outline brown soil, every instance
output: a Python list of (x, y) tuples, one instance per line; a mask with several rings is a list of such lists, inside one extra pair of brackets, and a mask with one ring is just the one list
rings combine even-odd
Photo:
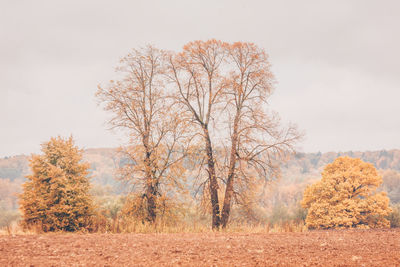
[(272, 233), (266, 234), (224, 233), (178, 234), (61, 234), (0, 236), (0, 266), (97, 266), (180, 266), (294, 266), (400, 266), (400, 230), (360, 230), (358, 231), (314, 231), (303, 233)]

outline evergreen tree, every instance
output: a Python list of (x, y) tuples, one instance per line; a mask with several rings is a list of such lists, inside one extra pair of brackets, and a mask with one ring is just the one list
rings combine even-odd
[(20, 196), (20, 202), (23, 215), (22, 224), (24, 228), (30, 228), (33, 226), (40, 227), (42, 231), (75, 231), (89, 227), (93, 218), (94, 210), (92, 199), (89, 193), (90, 185), (88, 177), (88, 173), (89, 163), (81, 163), (82, 157), (82, 151), (75, 146), (72, 137), (65, 139), (59, 137), (53, 138), (48, 142), (42, 144), (42, 149), (43, 155), (32, 155), (30, 159), (30, 166), (33, 174), (27, 176), (28, 180), (23, 186), (24, 191)]

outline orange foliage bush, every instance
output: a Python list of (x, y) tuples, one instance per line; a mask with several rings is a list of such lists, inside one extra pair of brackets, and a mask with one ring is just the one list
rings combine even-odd
[(306, 220), (307, 227), (313, 229), (342, 228), (349, 228), (351, 227), (364, 228), (390, 227), (389, 221), (385, 218), (392, 211), (389, 207), (389, 199), (384, 192), (375, 193), (377, 188), (382, 182), (382, 178), (378, 174), (374, 166), (361, 160), (348, 157), (339, 157), (332, 163), (327, 165), (322, 173), (322, 179), (316, 183), (306, 188), (302, 202), (303, 207), (308, 209)]

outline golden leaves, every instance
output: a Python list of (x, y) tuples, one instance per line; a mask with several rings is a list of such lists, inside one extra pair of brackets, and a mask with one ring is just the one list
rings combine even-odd
[(309, 228), (324, 228), (373, 227), (390, 227), (389, 222), (385, 217), (390, 213), (389, 200), (385, 192), (376, 193), (376, 189), (383, 181), (372, 164), (363, 162), (362, 160), (348, 157), (339, 157), (332, 163), (327, 165), (322, 173), (322, 180), (306, 188), (301, 206), (308, 209), (308, 214), (306, 219), (306, 223)]

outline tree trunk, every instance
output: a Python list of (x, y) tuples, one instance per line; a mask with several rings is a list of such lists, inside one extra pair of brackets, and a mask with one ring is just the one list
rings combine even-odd
[(156, 196), (154, 193), (155, 190), (154, 190), (153, 186), (149, 185), (147, 187), (146, 197), (147, 199), (147, 221), (154, 223), (156, 219)]
[(147, 211), (147, 218), (146, 218), (150, 223), (154, 223), (156, 218), (156, 207), (157, 189), (153, 179), (152, 171), (151, 154), (148, 147), (148, 140), (147, 135), (143, 138), (144, 140), (144, 146), (146, 150), (145, 166), (146, 184), (146, 189)]
[(234, 191), (233, 190), (235, 170), (235, 167), (237, 159), (237, 152), (238, 132), (239, 114), (237, 113), (235, 117), (234, 124), (233, 132), (231, 142), (230, 162), (227, 181), (225, 193), (224, 202), (221, 216), (221, 220), (222, 228), (226, 227), (229, 219), (232, 199)]
[(215, 170), (215, 166), (213, 156), (212, 146), (210, 137), (206, 126), (203, 127), (204, 131), (204, 135), (206, 143), (206, 148), (207, 160), (209, 179), (210, 180), (209, 187), (211, 201), (212, 209), (212, 229), (219, 229), (220, 225), (220, 212), (218, 194), (218, 183), (216, 177)]

